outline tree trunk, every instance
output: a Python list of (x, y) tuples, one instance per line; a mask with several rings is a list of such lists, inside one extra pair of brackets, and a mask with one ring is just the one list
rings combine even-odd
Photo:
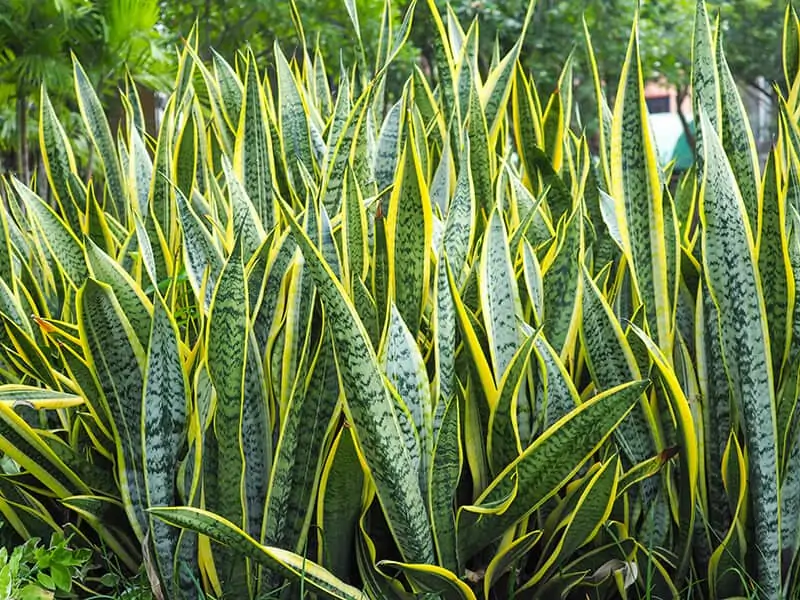
[(17, 146), (17, 167), (18, 175), (23, 182), (27, 184), (30, 182), (29, 161), (27, 139), (27, 98), (25, 93), (18, 89), (16, 107), (18, 141)]
[(206, 0), (205, 5), (203, 33), (201, 44), (203, 55), (210, 57), (210, 49), (212, 45), (210, 37), (211, 37), (211, 27), (210, 23), (211, 11), (211, 0)]

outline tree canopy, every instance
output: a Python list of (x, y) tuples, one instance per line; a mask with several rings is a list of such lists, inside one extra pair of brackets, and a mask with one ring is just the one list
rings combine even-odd
[[(567, 54), (575, 47), (579, 64), (582, 57), (584, 19), (591, 33), (602, 75), (613, 88), (621, 69), (637, 5), (633, 0), (538, 0), (523, 52), (525, 66), (543, 83), (556, 82)], [(735, 76), (744, 84), (755, 85), (761, 76), (770, 81), (781, 79), (780, 53), (781, 29), (785, 8), (785, 2), (773, 0), (722, 0), (708, 4), (711, 11), (718, 13), (724, 37), (727, 60)], [(640, 37), (644, 63), (651, 77), (662, 77), (678, 87), (687, 85), (690, 77), (691, 47), (696, 0), (642, 0), (639, 11)], [(450, 4), (463, 23), (478, 17), (481, 24), (482, 53), (489, 57), (496, 39), (502, 48), (510, 47), (519, 36), (528, 0), (451, 0)], [(423, 49), (427, 43), (420, 27), (414, 39)], [(437, 0), (442, 9), (448, 2)]]
[(36, 124), (31, 121), (40, 86), (45, 85), (60, 114), (67, 113), (63, 121), (69, 126), (77, 121), (68, 117), (77, 108), (69, 104), (68, 98), (72, 98), (72, 55), (89, 67), (89, 75), (101, 96), (113, 92), (127, 73), (140, 83), (152, 89), (164, 88), (171, 79), (171, 56), (160, 24), (161, 18), (158, 0), (0, 0), (0, 152), (14, 152), (16, 159), (14, 166), (25, 179), (29, 174), (27, 143), (35, 136)]

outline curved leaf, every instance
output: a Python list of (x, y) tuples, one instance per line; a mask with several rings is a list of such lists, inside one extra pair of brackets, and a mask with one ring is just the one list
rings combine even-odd
[(422, 591), (433, 592), (443, 600), (476, 600), (476, 597), (467, 584), (460, 580), (456, 575), (444, 568), (432, 565), (409, 564), (388, 560), (384, 560), (378, 563), (377, 567), (393, 567), (404, 573), (416, 588)]
[(287, 577), (298, 583), (302, 580), (308, 587), (325, 597), (337, 600), (368, 600), (361, 591), (346, 584), (315, 563), (297, 554), (278, 548), (261, 545), (234, 524), (221, 517), (200, 509), (185, 507), (171, 507), (169, 508), (152, 508), (149, 512), (156, 517), (171, 525), (194, 530), (228, 546), (233, 550), (270, 569), (278, 571)]
[[(621, 421), (632, 409), (639, 397), (650, 384), (646, 380), (629, 383), (604, 392), (584, 403), (550, 427), (495, 479), (473, 505), (460, 508), (458, 519), (460, 555), (464, 561), (502, 535), (504, 531), (532, 512), (556, 493), (567, 480), (572, 477), (601, 444), (610, 436)], [(484, 514), (477, 518), (481, 509), (507, 497), (515, 487), (518, 491), (501, 514)]]

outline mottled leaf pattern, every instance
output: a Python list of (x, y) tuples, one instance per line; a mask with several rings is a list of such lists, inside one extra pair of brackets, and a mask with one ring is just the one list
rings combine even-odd
[[(163, 302), (159, 300), (155, 306), (149, 344), (142, 402), (142, 436), (144, 463), (144, 482), (148, 506), (174, 506), (178, 499), (174, 492), (181, 447), (187, 425), (187, 384), (179, 347), (178, 332)], [(173, 562), (178, 542), (179, 530), (150, 518), (150, 533), (162, 579), (168, 587), (174, 585), (176, 575)]]
[[(460, 555), (465, 560), (499, 537), (510, 526), (529, 514), (555, 493), (563, 481), (571, 477), (586, 459), (613, 431), (617, 425), (632, 408), (647, 386), (649, 382), (632, 382), (605, 392), (583, 404), (551, 427), (502, 472), (478, 499), (474, 507), (464, 507), (460, 510), (458, 522)], [(508, 504), (499, 514), (487, 513), (476, 519), (476, 513), (483, 507), (490, 508), (494, 503), (510, 497)]]
[(758, 581), (768, 595), (778, 595), (780, 588), (779, 552), (780, 546), (775, 401), (766, 313), (754, 250), (754, 245), (743, 201), (724, 151), (709, 119), (702, 113), (705, 159), (705, 173), (700, 198), (700, 214), (702, 226), (703, 259), (708, 287), (718, 307), (723, 356), (732, 385), (735, 400), (741, 409), (751, 457), (749, 464), (750, 491), (754, 509), (755, 544), (758, 549)]
[(286, 207), (282, 208), (307, 259), (331, 323), (337, 362), (345, 394), (345, 409), (354, 426), (357, 443), (361, 453), (364, 457), (395, 538), (404, 556), (412, 562), (431, 562), (433, 558), (433, 545), (417, 476), (406, 450), (398, 442), (402, 439), (387, 390), (384, 385), (375, 355), (363, 326), (340, 284), (332, 274), (316, 248), (305, 235)]
[(429, 255), (432, 242), (432, 212), (426, 184), (414, 143), (408, 142), (401, 157), (402, 171), (398, 176), (401, 183), (395, 187), (389, 204), (390, 242), (389, 246), (391, 259), (390, 267), (391, 279), (398, 309), (412, 334), (416, 334), (419, 329), (423, 310), (428, 292), (430, 273)]
[(101, 387), (110, 415), (116, 446), (117, 473), (123, 492), (123, 506), (138, 537), (143, 539), (148, 527), (144, 481), (143, 447), (141, 426), (144, 385), (145, 351), (137, 340), (112, 291), (107, 285), (88, 279), (80, 291), (79, 300), (79, 324), (91, 367)]

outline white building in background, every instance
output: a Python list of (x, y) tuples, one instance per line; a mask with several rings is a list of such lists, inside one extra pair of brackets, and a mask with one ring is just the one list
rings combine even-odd
[[(694, 129), (691, 99), (689, 93), (679, 102), (677, 91), (674, 87), (659, 81), (648, 81), (645, 86), (645, 97), (650, 116), (650, 121), (661, 164), (665, 165), (675, 159), (681, 169), (687, 167), (687, 162), (691, 160), (691, 148), (685, 134), (685, 129), (678, 112), (680, 110), (693, 133)], [(748, 116), (762, 165), (764, 164), (774, 140), (775, 132), (772, 125), (776, 122), (775, 116), (776, 104), (772, 97), (767, 94), (771, 88), (769, 83), (762, 77), (755, 82), (759, 89), (748, 85), (739, 85), (739, 91)]]
[(659, 161), (663, 167), (675, 160), (674, 172), (679, 173), (689, 168), (694, 160), (691, 144), (686, 134), (686, 129), (681, 119), (681, 113), (693, 133), (693, 119), (691, 105), (691, 99), (688, 94), (683, 98), (679, 100), (676, 88), (659, 81), (650, 80), (645, 84), (645, 97), (649, 115), (649, 120), (658, 155)]

